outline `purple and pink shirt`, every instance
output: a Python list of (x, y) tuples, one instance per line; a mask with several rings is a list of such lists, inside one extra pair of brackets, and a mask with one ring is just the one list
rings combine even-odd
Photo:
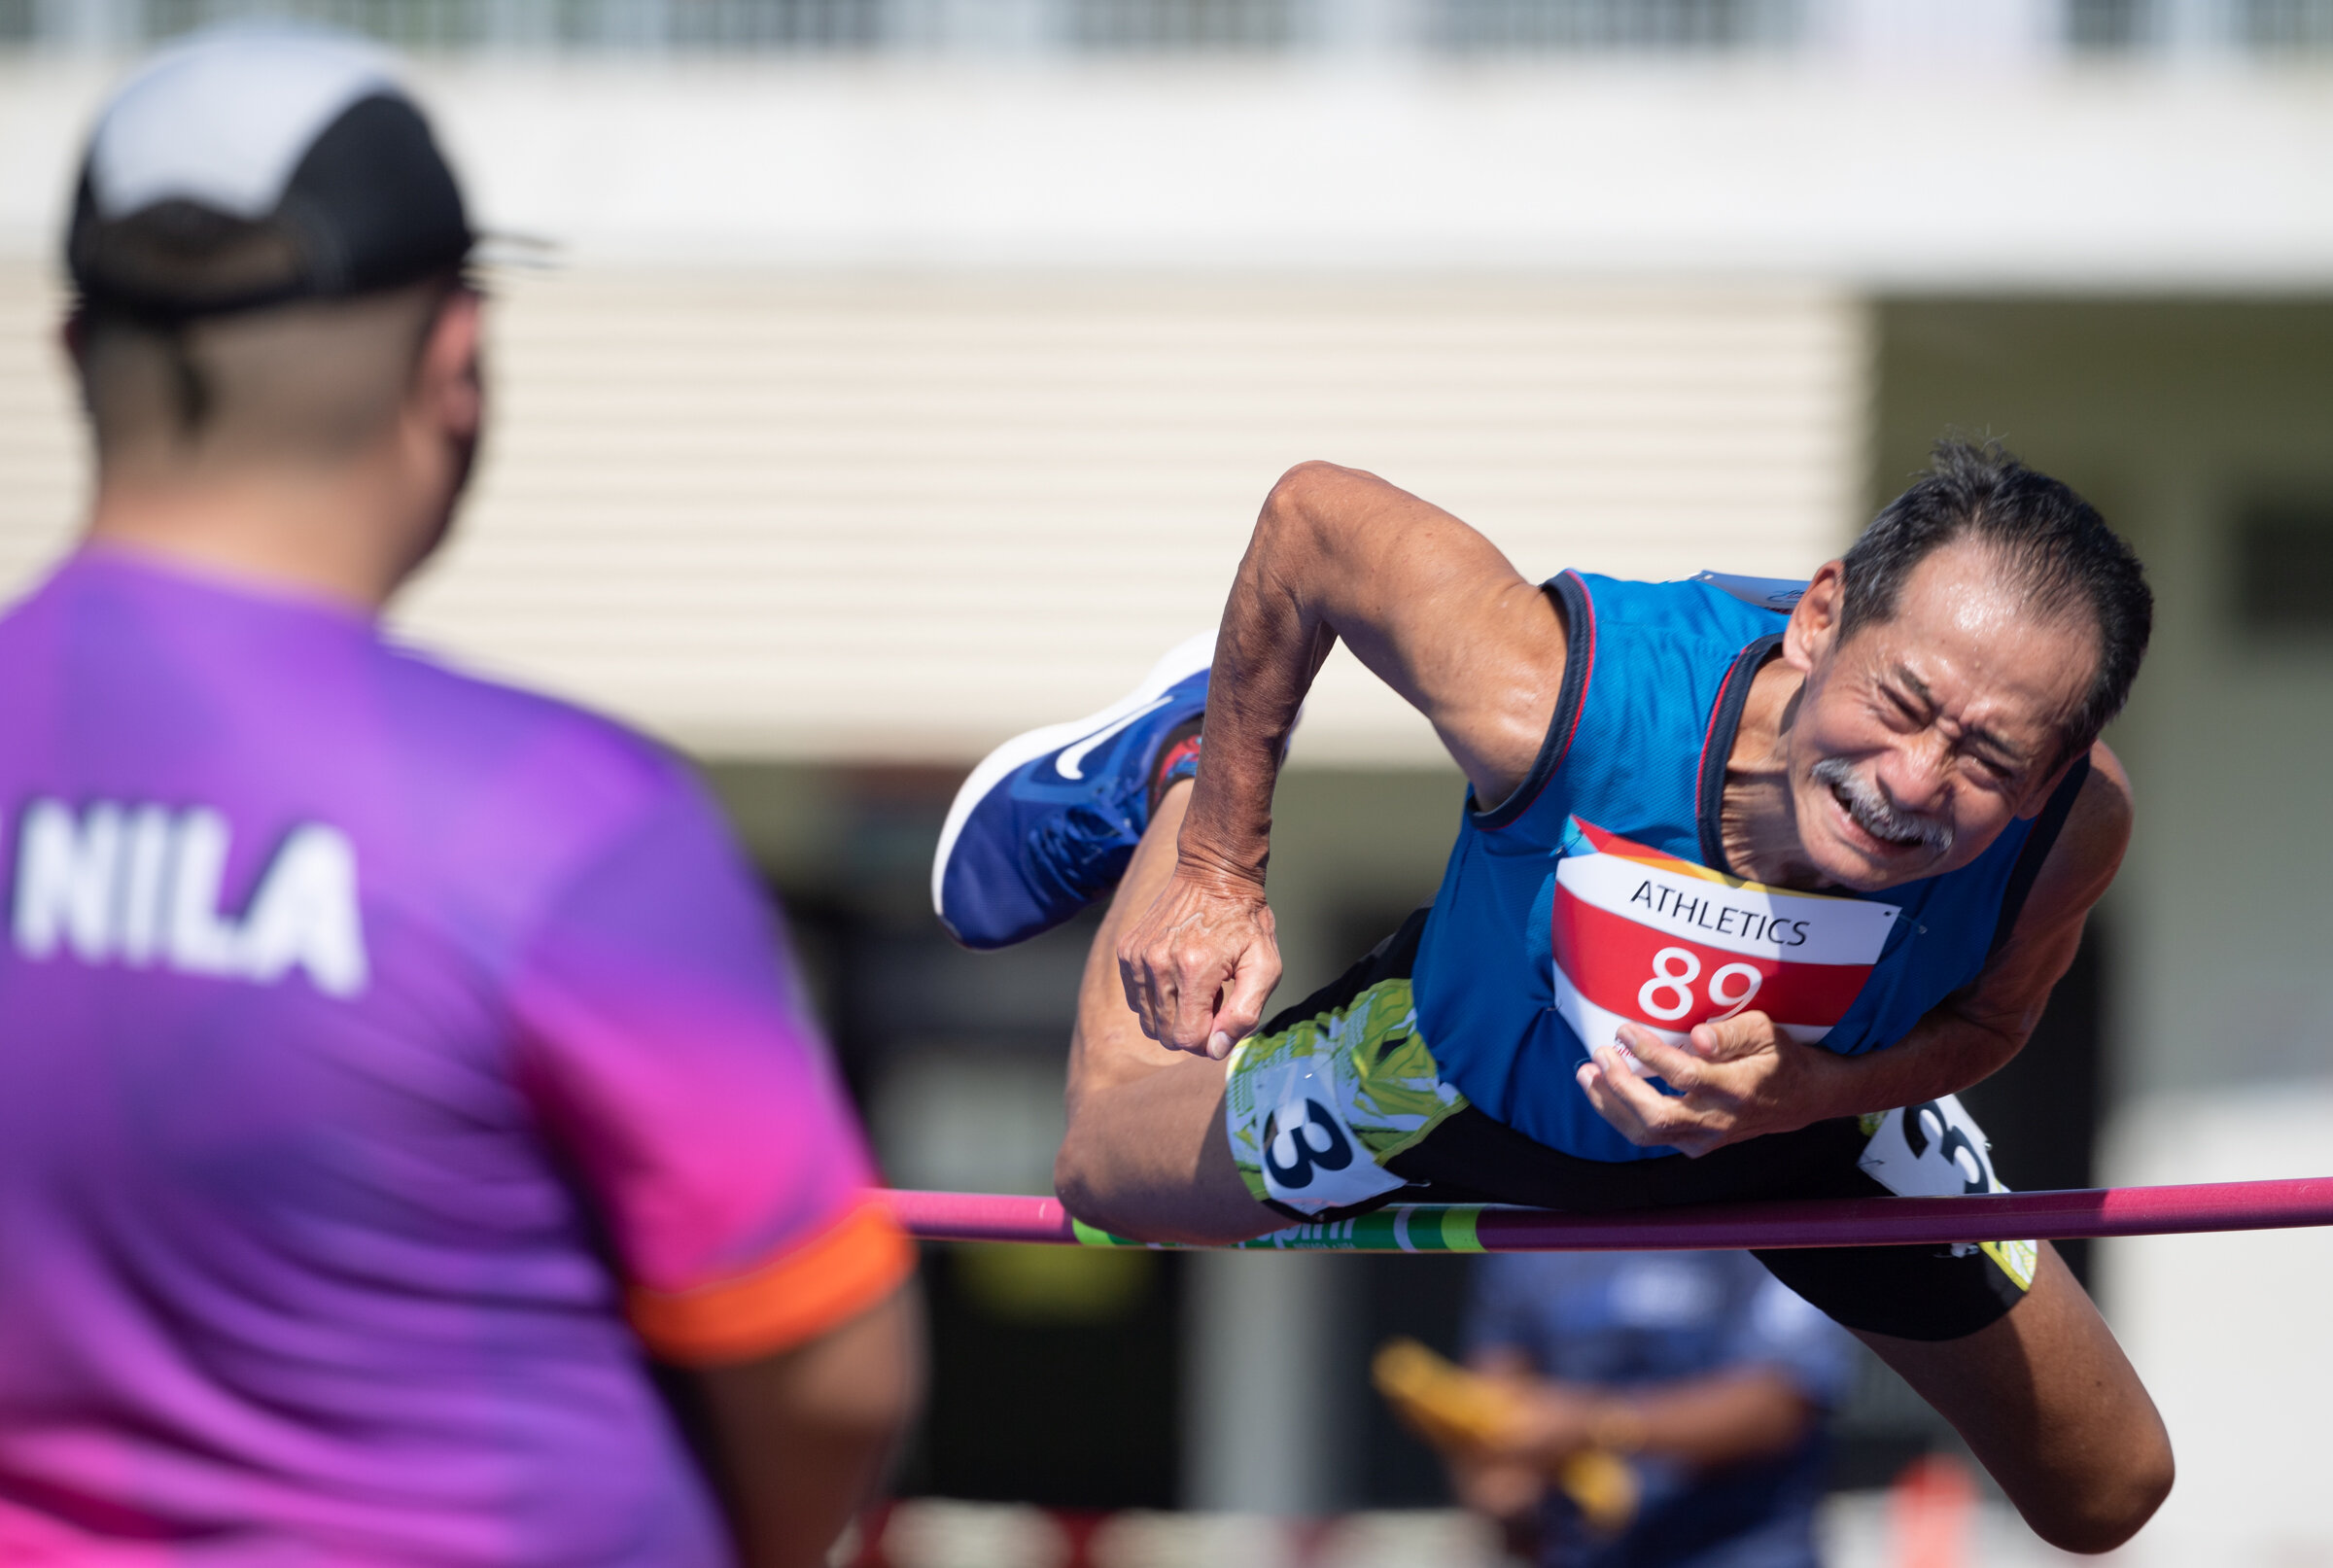
[(624, 729), (552, 701), (459, 675), (389, 642), (360, 613), (94, 549), (72, 558), (0, 624), (0, 1563), (141, 1568), (564, 1564), (684, 1568), (730, 1561), (715, 1503), (644, 1369), (644, 1349), (680, 1364), (749, 1359), (811, 1338), (887, 1296), (911, 1269), (909, 1246), (873, 1200), (863, 1143), (756, 882), (686, 766)]

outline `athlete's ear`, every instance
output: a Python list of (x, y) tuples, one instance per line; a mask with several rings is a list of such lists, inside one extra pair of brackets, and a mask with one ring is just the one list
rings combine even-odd
[(1843, 560), (1833, 560), (1823, 565), (1812, 577), (1786, 624), (1782, 652), (1786, 662), (1804, 675), (1830, 652), (1837, 640), (1844, 601), (1845, 572)]

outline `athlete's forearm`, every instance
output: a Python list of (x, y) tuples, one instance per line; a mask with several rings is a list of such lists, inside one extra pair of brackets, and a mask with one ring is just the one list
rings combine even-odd
[(1184, 869), (1261, 885), (1269, 842), (1271, 791), (1290, 730), (1320, 664), (1341, 639), (1369, 670), (1426, 716), (1483, 802), (1504, 799), (1529, 771), (1542, 745), (1562, 679), (1565, 656), (1562, 618), (1548, 596), (1521, 576), (1490, 541), (1452, 515), (1371, 474), (1320, 463), (1290, 470), (1268, 497), (1225, 608), (1210, 683), (1205, 744), (1180, 847)]
[(1244, 564), (1219, 630), (1198, 775), (1178, 841), (1178, 866), (1183, 872), (1263, 888), (1269, 856), (1272, 799), (1288, 738), (1316, 672), (1335, 645), (1335, 633), (1316, 619), (1308, 620), (1289, 595), (1273, 593), (1252, 578)]
[(1959, 1093), (1998, 1071), (2020, 1052), (2079, 949), (2088, 912), (2111, 881), (2129, 840), (2132, 817), (2128, 783), (2112, 754), (2101, 745), (2092, 751), (2093, 772), (2009, 938), (1974, 983), (1925, 1017), (1902, 1041), (1887, 1049), (1840, 1062), (1834, 1084), (1841, 1098), (1832, 1114), (1877, 1112)]
[(2019, 1054), (2037, 1023), (2053, 988), (2071, 964), (2081, 938), (2084, 917), (2080, 910), (2043, 924), (2028, 923), (1976, 984), (1933, 1011), (1895, 1046), (1857, 1058), (1839, 1059), (1833, 1086), (1840, 1098), (1830, 1115), (1884, 1111), (1961, 1092), (1989, 1077)]
[(1205, 742), (1190, 805), (1178, 842), (1178, 860), (1183, 871), (1262, 887), (1269, 855), (1271, 800), (1287, 741), (1316, 673), (1336, 643), (1333, 610), (1351, 597), (1339, 577), (1342, 564), (1325, 537), (1340, 525), (1314, 495), (1319, 487), (1303, 469), (1283, 478), (1267, 500), (1226, 603), (1218, 633), (1204, 723)]
[(1927, 1017), (1896, 1045), (1853, 1058), (1830, 1057), (1822, 1066), (1827, 1088), (1822, 1103), (1823, 1119), (1881, 1112), (1958, 1093), (1981, 1081), (2010, 1062), (2023, 1046), (2025, 1037), (1941, 1010)]
[[(1598, 1048), (1580, 1073), (1581, 1086), (1599, 1114), (1638, 1146), (1670, 1145), (1695, 1157), (1749, 1138), (1799, 1130), (1824, 1121), (1886, 1111), (1957, 1093), (1995, 1072), (2021, 1049), (2032, 1026), (2029, 1012), (1979, 1013), (1967, 995), (1933, 1012), (1894, 1045), (1852, 1058), (1793, 1040), (1761, 1012), (1697, 1028), (1689, 1047), (1673, 1046), (1638, 1025), (1622, 1024), (1618, 1044)], [(1650, 1067), (1677, 1093), (1663, 1096), (1640, 1081), (1634, 1067)]]
[(1120, 930), (1114, 947), (1127, 1002), (1146, 1036), (1169, 1048), (1222, 1058), (1258, 1024), (1281, 970), (1264, 892), (1273, 786), (1288, 738), (1315, 672), (1338, 641), (1430, 720), (1483, 800), (1502, 800), (1527, 775), (1550, 721), (1565, 668), (1564, 625), (1550, 597), (1521, 578), (1492, 544), (1455, 518), (1367, 473), (1308, 464), (1285, 475), (1267, 502), (1219, 624), (1199, 771), (1177, 834), (1174, 875), (1137, 919)]

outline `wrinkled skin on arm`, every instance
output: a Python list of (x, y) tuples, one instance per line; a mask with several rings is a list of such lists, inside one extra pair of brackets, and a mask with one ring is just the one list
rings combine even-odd
[(1272, 790), (1288, 736), (1316, 671), (1341, 637), (1367, 667), (1427, 717), (1484, 803), (1503, 800), (1529, 772), (1550, 721), (1564, 668), (1564, 629), (1555, 604), (1483, 537), (1450, 514), (1366, 472), (1310, 463), (1285, 474), (1267, 500), (1224, 610), (1211, 679), (1204, 747), (1169, 886), (1118, 942), (1120, 975), (1144, 1033), (1166, 1047), (1220, 1058), (1256, 1027), (1282, 969), (1265, 891)]

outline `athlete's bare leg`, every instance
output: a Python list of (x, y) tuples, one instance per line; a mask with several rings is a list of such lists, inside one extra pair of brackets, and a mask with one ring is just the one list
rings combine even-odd
[(2167, 1430), (2138, 1376), (2090, 1300), (2046, 1241), (2032, 1290), (2006, 1316), (1976, 1334), (1944, 1342), (1858, 1335), (1953, 1425), (2040, 1537), (2065, 1551), (2106, 1551), (2129, 1539), (2152, 1515), (2171, 1489), (2175, 1466)]
[(1068, 1129), (1054, 1171), (1057, 1190), (1072, 1215), (1108, 1231), (1146, 1240), (1217, 1243), (1267, 1234), (1290, 1223), (1253, 1200), (1234, 1166), (1223, 1120), (1225, 1063), (1163, 1048), (1144, 1036), (1127, 1003), (1115, 953), (1120, 928), (1145, 911), (1169, 878), (1191, 784), (1180, 782), (1163, 797), (1107, 911), (1084, 967), (1067, 1078)]

